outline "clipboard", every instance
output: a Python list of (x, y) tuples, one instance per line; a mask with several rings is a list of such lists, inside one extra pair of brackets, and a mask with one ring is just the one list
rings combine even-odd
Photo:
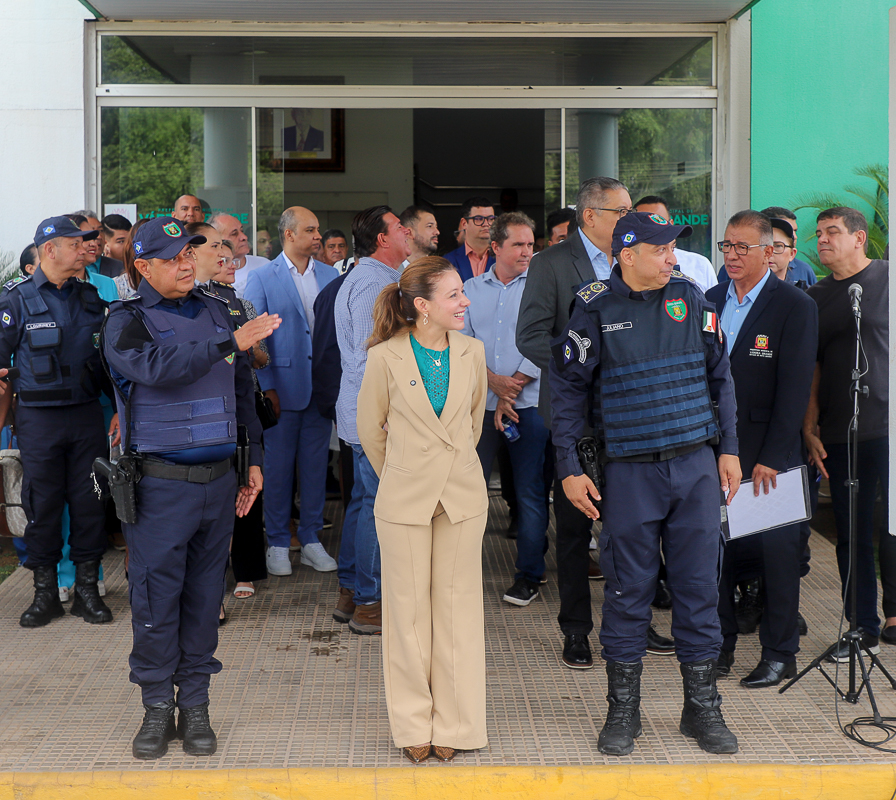
[(753, 483), (751, 479), (743, 480), (730, 506), (722, 505), (722, 531), (726, 541), (743, 537), (808, 520), (812, 517), (808, 486), (808, 469), (803, 465), (777, 474), (776, 479), (777, 489), (770, 489), (767, 496), (761, 488), (758, 498), (753, 495)]

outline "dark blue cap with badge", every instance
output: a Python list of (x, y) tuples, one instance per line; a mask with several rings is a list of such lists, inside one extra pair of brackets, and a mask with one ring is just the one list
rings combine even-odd
[(205, 243), (208, 239), (201, 235), (191, 236), (184, 231), (183, 223), (171, 217), (157, 217), (142, 225), (137, 232), (133, 244), (134, 253), (137, 258), (148, 259), (158, 258), (165, 260), (174, 258), (184, 250), (188, 245)]
[(58, 237), (72, 238), (81, 237), (86, 241), (99, 237), (99, 232), (94, 230), (83, 231), (66, 216), (56, 216), (43, 220), (38, 227), (34, 237), (34, 245), (39, 247), (46, 242)]
[(612, 252), (616, 254), (626, 247), (631, 247), (639, 243), (660, 244), (666, 244), (676, 239), (690, 236), (694, 230), (688, 225), (673, 225), (665, 218), (655, 213), (639, 212), (630, 212), (618, 220), (614, 229), (612, 243)]

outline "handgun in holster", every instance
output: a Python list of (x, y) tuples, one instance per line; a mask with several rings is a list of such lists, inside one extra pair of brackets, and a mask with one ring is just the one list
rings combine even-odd
[(242, 425), (238, 425), (237, 430), (237, 443), (235, 459), (239, 487), (244, 487), (249, 485), (249, 470), (250, 466), (249, 461), (250, 448), (247, 427)]
[(139, 470), (135, 459), (131, 456), (123, 456), (113, 461), (105, 458), (95, 458), (93, 465), (93, 473), (95, 484), (97, 476), (102, 476), (107, 480), (116, 511), (116, 515), (122, 523), (135, 524), (137, 520), (136, 499), (136, 485), (139, 480)]
[[(594, 437), (585, 437), (577, 441), (576, 447), (578, 458), (584, 474), (589, 478), (601, 494), (606, 483), (604, 468), (606, 461), (605, 452)], [(595, 501), (595, 505), (602, 515), (602, 506), (601, 501)]]

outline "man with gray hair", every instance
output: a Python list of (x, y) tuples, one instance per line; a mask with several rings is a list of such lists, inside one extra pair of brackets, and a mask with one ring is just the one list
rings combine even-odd
[(270, 399), (279, 422), (275, 431), (265, 438), (266, 492), (264, 511), (268, 542), (267, 571), (274, 576), (289, 576), (292, 572), (290, 560), (290, 523), (295, 472), (299, 469), (300, 517), (297, 535), (302, 547), (300, 562), (322, 572), (335, 571), (337, 564), (319, 541), (318, 535), (323, 526), (327, 463), (332, 422), (320, 413), (312, 392), (312, 339), (314, 327), (314, 302), (320, 291), (339, 275), (334, 268), (317, 260), (321, 239), (317, 217), (305, 207), (286, 208), (280, 218), (279, 231), (283, 251), (272, 261), (264, 264), (249, 274), (244, 295), (261, 314), (278, 313), (283, 323), (266, 341), (270, 351), (270, 366), (258, 372), (258, 381), (266, 397)]
[[(576, 201), (577, 231), (564, 241), (541, 252), (532, 259), (520, 307), (516, 338), (519, 352), (542, 370), (547, 370), (551, 359), (550, 341), (563, 332), (569, 320), (571, 307), (577, 288), (585, 283), (609, 279), (612, 265), (612, 235), (617, 221), (631, 211), (632, 201), (625, 184), (610, 177), (593, 177), (582, 182)], [(554, 504), (557, 532), (557, 554), (560, 601), (559, 623), (565, 638), (562, 662), (572, 669), (592, 669), (593, 663), (588, 636), (593, 629), (589, 577), (602, 577), (599, 571), (592, 575), (596, 568), (589, 556), (592, 523), (568, 501), (560, 483), (555, 481)], [(541, 383), (538, 409), (546, 425), (551, 425), (550, 396), (546, 379)]]

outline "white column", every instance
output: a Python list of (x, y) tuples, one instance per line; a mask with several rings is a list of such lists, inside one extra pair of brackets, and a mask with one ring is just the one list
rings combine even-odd
[(0, 217), (0, 251), (14, 250), (16, 257), (30, 240), (41, 219), (81, 209), (86, 203), (85, 93), (84, 46), (85, 20), (89, 15), (83, 6), (71, 0), (29, 0), (25, 2), (6, 2), (2, 4), (4, 29), (3, 46), (0, 50), (0, 75), (6, 76), (0, 96), (0, 153), (4, 153), (3, 170), (4, 213)]

